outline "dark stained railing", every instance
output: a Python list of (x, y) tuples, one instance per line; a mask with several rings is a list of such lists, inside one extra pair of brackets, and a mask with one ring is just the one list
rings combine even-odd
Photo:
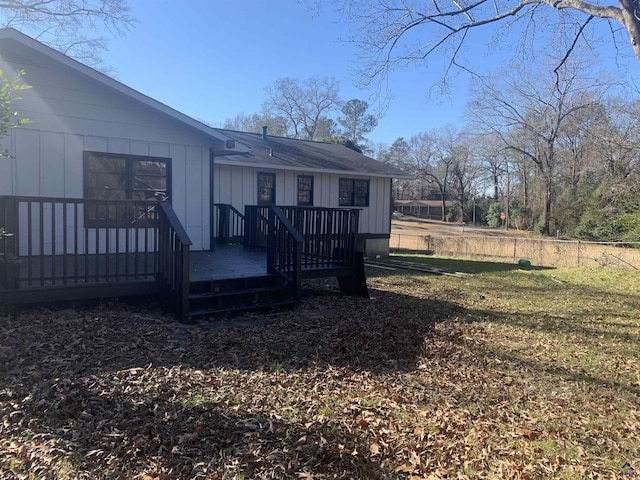
[(354, 261), (357, 248), (359, 217), (359, 209), (342, 209), (315, 207), (306, 207), (286, 206), (282, 207), (248, 206), (245, 209), (245, 246), (256, 248), (266, 248), (268, 237), (268, 211), (272, 208), (280, 209), (293, 226), (301, 235), (303, 239), (302, 250), (302, 268), (307, 270), (341, 267), (351, 267)]
[(287, 282), (295, 298), (299, 300), (301, 297), (301, 284), (302, 276), (301, 255), (303, 239), (301, 235), (286, 217), (281, 209), (277, 207), (268, 207), (267, 219), (268, 227), (267, 270), (281, 275)]
[(354, 254), (357, 248), (357, 243), (359, 220), (359, 209), (342, 209), (315, 207), (306, 207), (287, 206), (281, 207), (287, 217), (301, 234), (304, 239), (303, 248), (303, 269), (316, 269), (340, 266), (352, 266), (354, 261)]
[(244, 235), (244, 246), (247, 248), (262, 248), (266, 249), (268, 245), (268, 215), (269, 207), (265, 206), (245, 206), (245, 212), (244, 216), (245, 220)]
[(216, 211), (217, 224), (216, 231), (216, 242), (227, 245), (237, 245), (243, 243), (244, 235), (244, 215), (230, 204), (214, 204)]
[(159, 206), (159, 234), (158, 238), (160, 254), (159, 258), (158, 279), (161, 283), (165, 299), (180, 318), (184, 318), (188, 312), (189, 306), (190, 258), (190, 247), (192, 243), (170, 204), (162, 201)]
[(158, 261), (157, 201), (100, 200), (15, 196), (0, 197), (0, 226), (9, 236), (0, 239), (0, 284), (3, 288), (12, 290), (33, 287), (50, 287), (64, 285), (80, 285), (123, 282), (135, 280), (156, 280)]

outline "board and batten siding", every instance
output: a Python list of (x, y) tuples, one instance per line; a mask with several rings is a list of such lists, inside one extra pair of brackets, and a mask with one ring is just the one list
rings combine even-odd
[[(171, 203), (191, 239), (195, 250), (209, 248), (209, 149), (213, 142), (211, 138), (186, 126), (180, 122), (95, 81), (56, 63), (45, 57), (37, 57), (27, 64), (0, 62), (0, 66), (8, 77), (21, 68), (25, 71), (24, 82), (33, 88), (21, 92), (22, 99), (14, 105), (30, 123), (10, 131), (10, 134), (0, 140), (0, 147), (9, 151), (13, 158), (0, 158), (0, 195), (9, 195), (78, 198), (83, 198), (83, 153), (87, 151), (171, 158)], [(45, 244), (45, 254), (54, 247)]]
[(366, 179), (370, 180), (369, 207), (352, 207), (361, 209), (359, 231), (364, 234), (390, 234), (390, 204), (389, 199), (391, 194), (389, 178), (342, 174), (311, 172), (302, 170), (294, 171), (220, 164), (214, 161), (214, 203), (230, 204), (240, 211), (244, 212), (244, 205), (257, 205), (257, 172), (275, 173), (276, 190), (275, 201), (276, 205), (297, 205), (297, 179), (299, 175), (310, 175), (314, 177), (314, 206), (321, 207), (339, 208), (339, 178)]

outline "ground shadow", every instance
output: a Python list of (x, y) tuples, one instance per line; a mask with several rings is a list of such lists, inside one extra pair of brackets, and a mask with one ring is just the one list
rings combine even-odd
[[(0, 383), (8, 387), (0, 392), (0, 414), (9, 420), (2, 437), (33, 438), (63, 460), (57, 468), (67, 468), (79, 477), (120, 478), (146, 474), (151, 478), (162, 470), (170, 478), (192, 478), (201, 474), (219, 478), (221, 472), (235, 472), (239, 478), (255, 478), (255, 472), (264, 472), (265, 457), (279, 468), (272, 473), (277, 478), (289, 478), (308, 471), (320, 476), (326, 472), (337, 478), (394, 478), (393, 467), (384, 467), (371, 456), (371, 434), (359, 419), (345, 425), (344, 419), (318, 415), (312, 410), (290, 419), (268, 401), (258, 406), (239, 403), (217, 403), (193, 395), (202, 386), (188, 383), (194, 371), (264, 372), (277, 383), (278, 373), (315, 371), (319, 382), (333, 371), (368, 371), (373, 376), (415, 370), (434, 324), (450, 317), (457, 307), (449, 302), (373, 290), (369, 299), (340, 295), (335, 281), (325, 280), (306, 287), (302, 305), (294, 311), (262, 316), (263, 324), (240, 329), (209, 329), (207, 320), (188, 326), (149, 310), (108, 303), (92, 309), (36, 309), (24, 312), (20, 318), (5, 318), (0, 325)], [(16, 451), (6, 457), (12, 466), (11, 474), (48, 472), (43, 455), (34, 454), (27, 458)], [(215, 393), (217, 378), (212, 374), (210, 390)], [(255, 315), (235, 319), (255, 321)], [(155, 375), (153, 383), (145, 377)]]
[[(448, 272), (477, 273), (505, 272), (516, 270), (534, 271), (551, 270), (555, 267), (531, 265), (521, 265), (517, 262), (509, 263), (504, 262), (484, 261), (461, 259), (449, 259), (437, 257), (431, 257), (424, 251), (398, 250), (390, 258), (397, 261), (413, 262), (422, 264), (436, 268), (440, 268)], [(420, 255), (420, 257), (413, 256), (410, 254)]]
[[(278, 467), (272, 475), (283, 478), (309, 472), (347, 478), (392, 478), (397, 475), (373, 461), (367, 427), (354, 416), (348, 425), (341, 419), (314, 416), (312, 410), (300, 417), (288, 418), (268, 401), (261, 405), (221, 403), (192, 395), (196, 386), (172, 376), (206, 370), (277, 373), (317, 371), (320, 378), (336, 369), (364, 371), (374, 376), (417, 371), (424, 357), (426, 340), (434, 333), (434, 324), (454, 317), (480, 322), (484, 319), (531, 328), (558, 329), (554, 321), (530, 327), (534, 322), (489, 310), (464, 308), (453, 302), (371, 289), (371, 300), (340, 295), (334, 280), (322, 280), (307, 285), (302, 305), (294, 311), (262, 316), (249, 315), (235, 320), (253, 322), (258, 318), (264, 323), (236, 329), (209, 329), (214, 321), (188, 326), (148, 309), (108, 304), (89, 310), (39, 309), (0, 322), (0, 385), (0, 414), (8, 420), (3, 435), (22, 439), (25, 431), (42, 445), (57, 449), (76, 472), (85, 472), (87, 477), (124, 478), (129, 475), (169, 472), (167, 478), (189, 478), (234, 470), (240, 478), (251, 478), (262, 469), (266, 458)], [(575, 371), (569, 367), (544, 364), (510, 350), (498, 351), (477, 341), (463, 345), (474, 352), (467, 359), (469, 370), (496, 358), (526, 370), (553, 375), (564, 381), (588, 382), (602, 387), (624, 389), (637, 397), (639, 389)], [(16, 468), (31, 470), (42, 457), (24, 460), (16, 450)], [(570, 334), (595, 336), (600, 333), (567, 324)], [(462, 345), (462, 337), (450, 336), (444, 340)], [(213, 392), (220, 386), (214, 376), (208, 385)], [(156, 374), (153, 388), (143, 377)], [(271, 375), (276, 386), (286, 376)]]
[(276, 416), (267, 404), (261, 409), (248, 411), (241, 405), (236, 406), (208, 401), (188, 401), (188, 392), (171, 384), (170, 379), (158, 382), (152, 390), (136, 388), (136, 380), (110, 385), (85, 377), (52, 380), (45, 392), (34, 390), (22, 403), (19, 411), (7, 417), (3, 434), (5, 438), (18, 430), (27, 429), (29, 437), (38, 439), (40, 449), (49, 452), (49, 458), (58, 459), (50, 470), (44, 459), (36, 455), (26, 458), (19, 451), (7, 452), (4, 461), (11, 461), (12, 475), (40, 475), (44, 478), (59, 478), (51, 471), (56, 471), (61, 478), (74, 471), (74, 477), (123, 479), (130, 478), (156, 478), (177, 479), (200, 478), (255, 478), (256, 472), (266, 473), (264, 468), (277, 478), (294, 478), (305, 472), (321, 475), (327, 472), (341, 472), (341, 478), (391, 478), (392, 472), (372, 460), (365, 430), (349, 430), (337, 420), (305, 418), (290, 420)]

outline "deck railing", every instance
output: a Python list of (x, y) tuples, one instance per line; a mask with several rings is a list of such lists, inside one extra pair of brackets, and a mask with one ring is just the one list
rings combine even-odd
[(286, 206), (281, 207), (287, 217), (301, 234), (304, 239), (303, 248), (303, 268), (314, 269), (341, 266), (352, 266), (354, 261), (354, 254), (357, 248), (357, 243), (359, 220), (359, 209), (342, 209), (315, 207), (306, 207)]
[(247, 248), (262, 248), (266, 249), (268, 245), (268, 216), (269, 206), (251, 206), (247, 205), (245, 208), (244, 246)]
[(216, 224), (216, 242), (227, 245), (235, 245), (243, 243), (244, 235), (244, 215), (230, 204), (214, 204), (217, 221)]
[(0, 239), (0, 284), (3, 288), (13, 290), (32, 287), (49, 287), (63, 285), (85, 285), (105, 282), (114, 283), (136, 280), (155, 280), (158, 261), (157, 238), (157, 201), (100, 200), (15, 196), (0, 197), (0, 226), (8, 236)]
[(159, 234), (158, 238), (160, 254), (159, 258), (158, 279), (161, 283), (165, 299), (180, 318), (184, 318), (188, 312), (189, 306), (190, 258), (190, 251), (191, 241), (168, 201), (159, 204)]
[[(275, 208), (280, 210), (301, 235), (303, 239), (302, 250), (302, 268), (309, 269), (334, 268), (341, 266), (349, 267), (353, 265), (357, 243), (359, 219), (359, 209), (344, 209), (309, 207), (283, 206)], [(268, 211), (274, 207), (260, 206), (246, 206), (245, 211), (245, 246), (257, 248), (266, 248), (268, 237)]]
[(295, 298), (300, 300), (301, 294), (301, 290), (302, 268), (301, 259), (303, 239), (300, 234), (287, 218), (279, 207), (268, 207), (267, 219), (268, 223), (267, 271), (280, 274), (288, 283), (291, 288)]

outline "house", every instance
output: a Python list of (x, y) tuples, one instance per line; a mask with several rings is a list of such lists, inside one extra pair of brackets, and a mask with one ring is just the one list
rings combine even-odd
[[(442, 201), (438, 200), (394, 200), (394, 210), (404, 214), (417, 216), (423, 218), (435, 220), (443, 220)], [(448, 200), (445, 203), (445, 214), (453, 203)]]
[[(0, 68), (8, 78), (19, 69), (27, 72), (23, 80), (33, 88), (23, 91), (18, 109), (31, 123), (12, 130), (0, 143), (12, 156), (0, 159), (0, 226), (13, 235), (1, 240), (0, 295), (5, 304), (159, 292), (180, 315), (204, 313), (246, 305), (296, 301), (302, 276), (335, 275), (343, 279), (346, 291), (355, 289), (358, 252), (377, 254), (388, 252), (392, 177), (403, 177), (405, 173), (341, 146), (251, 134), (211, 128), (10, 28), (0, 30)], [(242, 259), (229, 263), (231, 249), (221, 256), (213, 253), (243, 243)], [(252, 251), (257, 248), (267, 253), (265, 259)]]

